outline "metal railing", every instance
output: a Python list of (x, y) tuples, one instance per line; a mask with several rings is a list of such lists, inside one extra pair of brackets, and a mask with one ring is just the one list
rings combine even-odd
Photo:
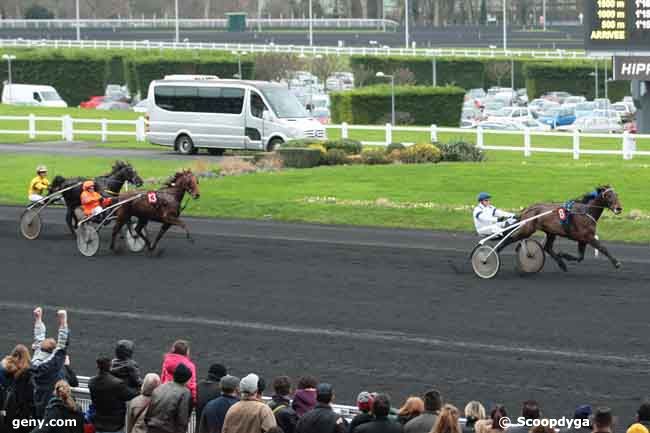
[[(404, 48), (384, 46), (360, 47), (321, 46), (264, 44), (230, 43), (186, 42), (147, 41), (75, 40), (35, 40), (17, 38), (13, 39), (0, 39), (0, 48), (49, 48), (118, 49), (148, 50), (157, 49), (186, 50), (207, 50), (236, 51), (252, 53), (287, 53), (301, 55), (361, 55), (384, 56), (415, 56), (431, 58), (445, 56), (472, 58), (484, 58), (507, 57), (511, 58), (528, 57), (539, 59), (581, 59), (592, 60), (600, 55), (595, 53), (587, 56), (584, 51), (559, 49), (553, 50), (507, 49), (489, 48), (485, 49), (477, 48)], [(599, 58), (609, 58), (603, 53)]]

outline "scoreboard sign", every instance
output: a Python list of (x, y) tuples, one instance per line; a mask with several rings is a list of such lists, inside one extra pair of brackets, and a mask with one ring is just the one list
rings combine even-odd
[(587, 51), (599, 51), (614, 54), (619, 53), (635, 54), (650, 53), (650, 0), (585, 0), (584, 24), (585, 28), (585, 47)]
[(650, 57), (618, 57), (614, 57), (614, 65), (613, 80), (631, 80), (650, 81)]

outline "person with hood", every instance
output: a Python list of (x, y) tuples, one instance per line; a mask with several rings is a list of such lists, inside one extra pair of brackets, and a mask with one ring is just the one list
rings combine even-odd
[(197, 401), (196, 369), (195, 365), (190, 359), (190, 350), (189, 343), (184, 340), (177, 340), (172, 346), (171, 351), (164, 356), (161, 375), (160, 374), (162, 384), (173, 381), (173, 375), (178, 365), (182, 363), (190, 370), (191, 376), (187, 382), (187, 386), (191, 393), (193, 403)]
[(90, 379), (88, 386), (92, 402), (95, 409), (95, 413), (93, 419), (96, 432), (122, 432), (124, 428), (126, 411), (126, 402), (132, 399), (137, 395), (137, 391), (127, 387), (125, 383), (110, 373), (110, 368), (111, 362), (109, 357), (100, 356), (96, 362), (98, 370), (98, 375)]
[(34, 353), (31, 362), (31, 371), (34, 388), (34, 416), (40, 420), (44, 415), (45, 409), (52, 394), (56, 383), (65, 378), (64, 366), (66, 355), (66, 351), (69, 341), (69, 330), (67, 320), (67, 313), (64, 309), (57, 312), (57, 316), (59, 324), (58, 339), (46, 338), (46, 327), (42, 321), (43, 313), (42, 308), (38, 307), (34, 310), (34, 341), (32, 347)]
[(186, 433), (192, 409), (192, 402), (191, 393), (187, 387), (187, 383), (192, 379), (192, 371), (183, 363), (178, 363), (173, 373), (173, 381), (162, 384), (155, 389), (152, 393), (150, 403), (145, 416), (145, 422), (148, 433)]
[(318, 381), (314, 376), (304, 376), (299, 379), (296, 392), (292, 402), (292, 406), (299, 418), (300, 417), (315, 407), (317, 402), (316, 399), (316, 388)]
[(1, 407), (5, 410), (4, 425), (0, 427), (0, 431), (4, 432), (21, 433), (28, 433), (32, 429), (28, 427), (13, 428), (13, 420), (32, 419), (34, 416), (34, 403), (33, 405), (34, 392), (30, 368), (31, 358), (29, 350), (25, 345), (18, 344), (9, 355), (2, 360), (0, 369), (6, 373), (8, 381), (5, 388), (4, 400)]
[[(69, 384), (64, 380), (60, 380), (55, 384), (53, 397), (49, 401), (45, 410), (44, 422), (41, 428), (34, 429), (32, 433), (84, 433), (84, 417), (82, 409), (72, 395), (72, 391)], [(70, 420), (74, 423), (63, 422), (62, 424), (60, 420)]]
[[(347, 423), (343, 417), (333, 411), (332, 405), (335, 397), (333, 387), (327, 383), (322, 383), (317, 385), (316, 391), (317, 397), (317, 403), (315, 407), (301, 417), (296, 426), (296, 433), (345, 433), (348, 429)], [(366, 423), (356, 428), (357, 431), (369, 423)]]
[(154, 373), (150, 373), (145, 376), (141, 389), (141, 394), (130, 401), (127, 406), (125, 433), (147, 433), (147, 428), (145, 422), (145, 416), (151, 401), (151, 396), (153, 392), (160, 384), (160, 377)]
[(132, 359), (135, 346), (133, 342), (129, 340), (118, 340), (115, 350), (115, 357), (111, 362), (111, 367), (110, 372), (116, 377), (122, 380), (130, 388), (137, 390), (141, 388), (143, 383), (141, 377), (138, 365), (136, 361)]
[(217, 363), (211, 365), (209, 368), (207, 379), (198, 383), (197, 388), (196, 415), (196, 419), (200, 420), (204, 408), (208, 402), (219, 397), (221, 394), (220, 380), (227, 375), (227, 371), (226, 367)]

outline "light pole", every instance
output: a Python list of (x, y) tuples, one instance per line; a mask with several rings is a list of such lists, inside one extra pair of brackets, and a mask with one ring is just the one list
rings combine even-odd
[(175, 0), (175, 42), (178, 43), (180, 42), (179, 31), (179, 0)]
[(11, 61), (17, 59), (15, 55), (8, 54), (4, 54), (3, 56), (2, 54), (2, 59), (7, 61), (8, 63), (8, 83), (9, 87), (8, 98), (12, 103), (12, 86), (11, 88), (12, 80), (12, 76)]
[(76, 0), (76, 40), (80, 42), (80, 9), (79, 0)]
[(506, 7), (506, 0), (502, 0), (503, 8), (503, 50), (506, 51), (507, 49), (507, 23), (506, 12), (507, 14)]
[(390, 78), (391, 82), (391, 125), (395, 126), (395, 100), (394, 79), (394, 75), (389, 75), (382, 72), (377, 72), (375, 77), (382, 78)]
[(543, 31), (546, 31), (546, 0), (543, 0), (542, 7), (543, 26)]
[(409, 32), (409, 0), (405, 0), (405, 42), (406, 48), (409, 48), (410, 37)]
[(312, 0), (309, 0), (309, 43), (310, 47), (313, 46), (313, 4)]
[(232, 54), (237, 55), (238, 61), (238, 73), (239, 79), (243, 79), (242, 71), (241, 56), (244, 55), (244, 56), (248, 54), (248, 53), (244, 51), (245, 52), (236, 51), (232, 51)]
[(433, 56), (432, 61), (432, 86), (435, 87), (437, 86), (437, 73), (436, 56)]

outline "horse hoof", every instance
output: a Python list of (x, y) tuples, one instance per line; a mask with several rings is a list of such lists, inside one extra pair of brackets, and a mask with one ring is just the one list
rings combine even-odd
[(559, 267), (565, 272), (568, 272), (568, 269), (566, 264), (562, 262), (558, 263)]
[(616, 269), (620, 269), (622, 265), (621, 262), (616, 262), (614, 265)]

